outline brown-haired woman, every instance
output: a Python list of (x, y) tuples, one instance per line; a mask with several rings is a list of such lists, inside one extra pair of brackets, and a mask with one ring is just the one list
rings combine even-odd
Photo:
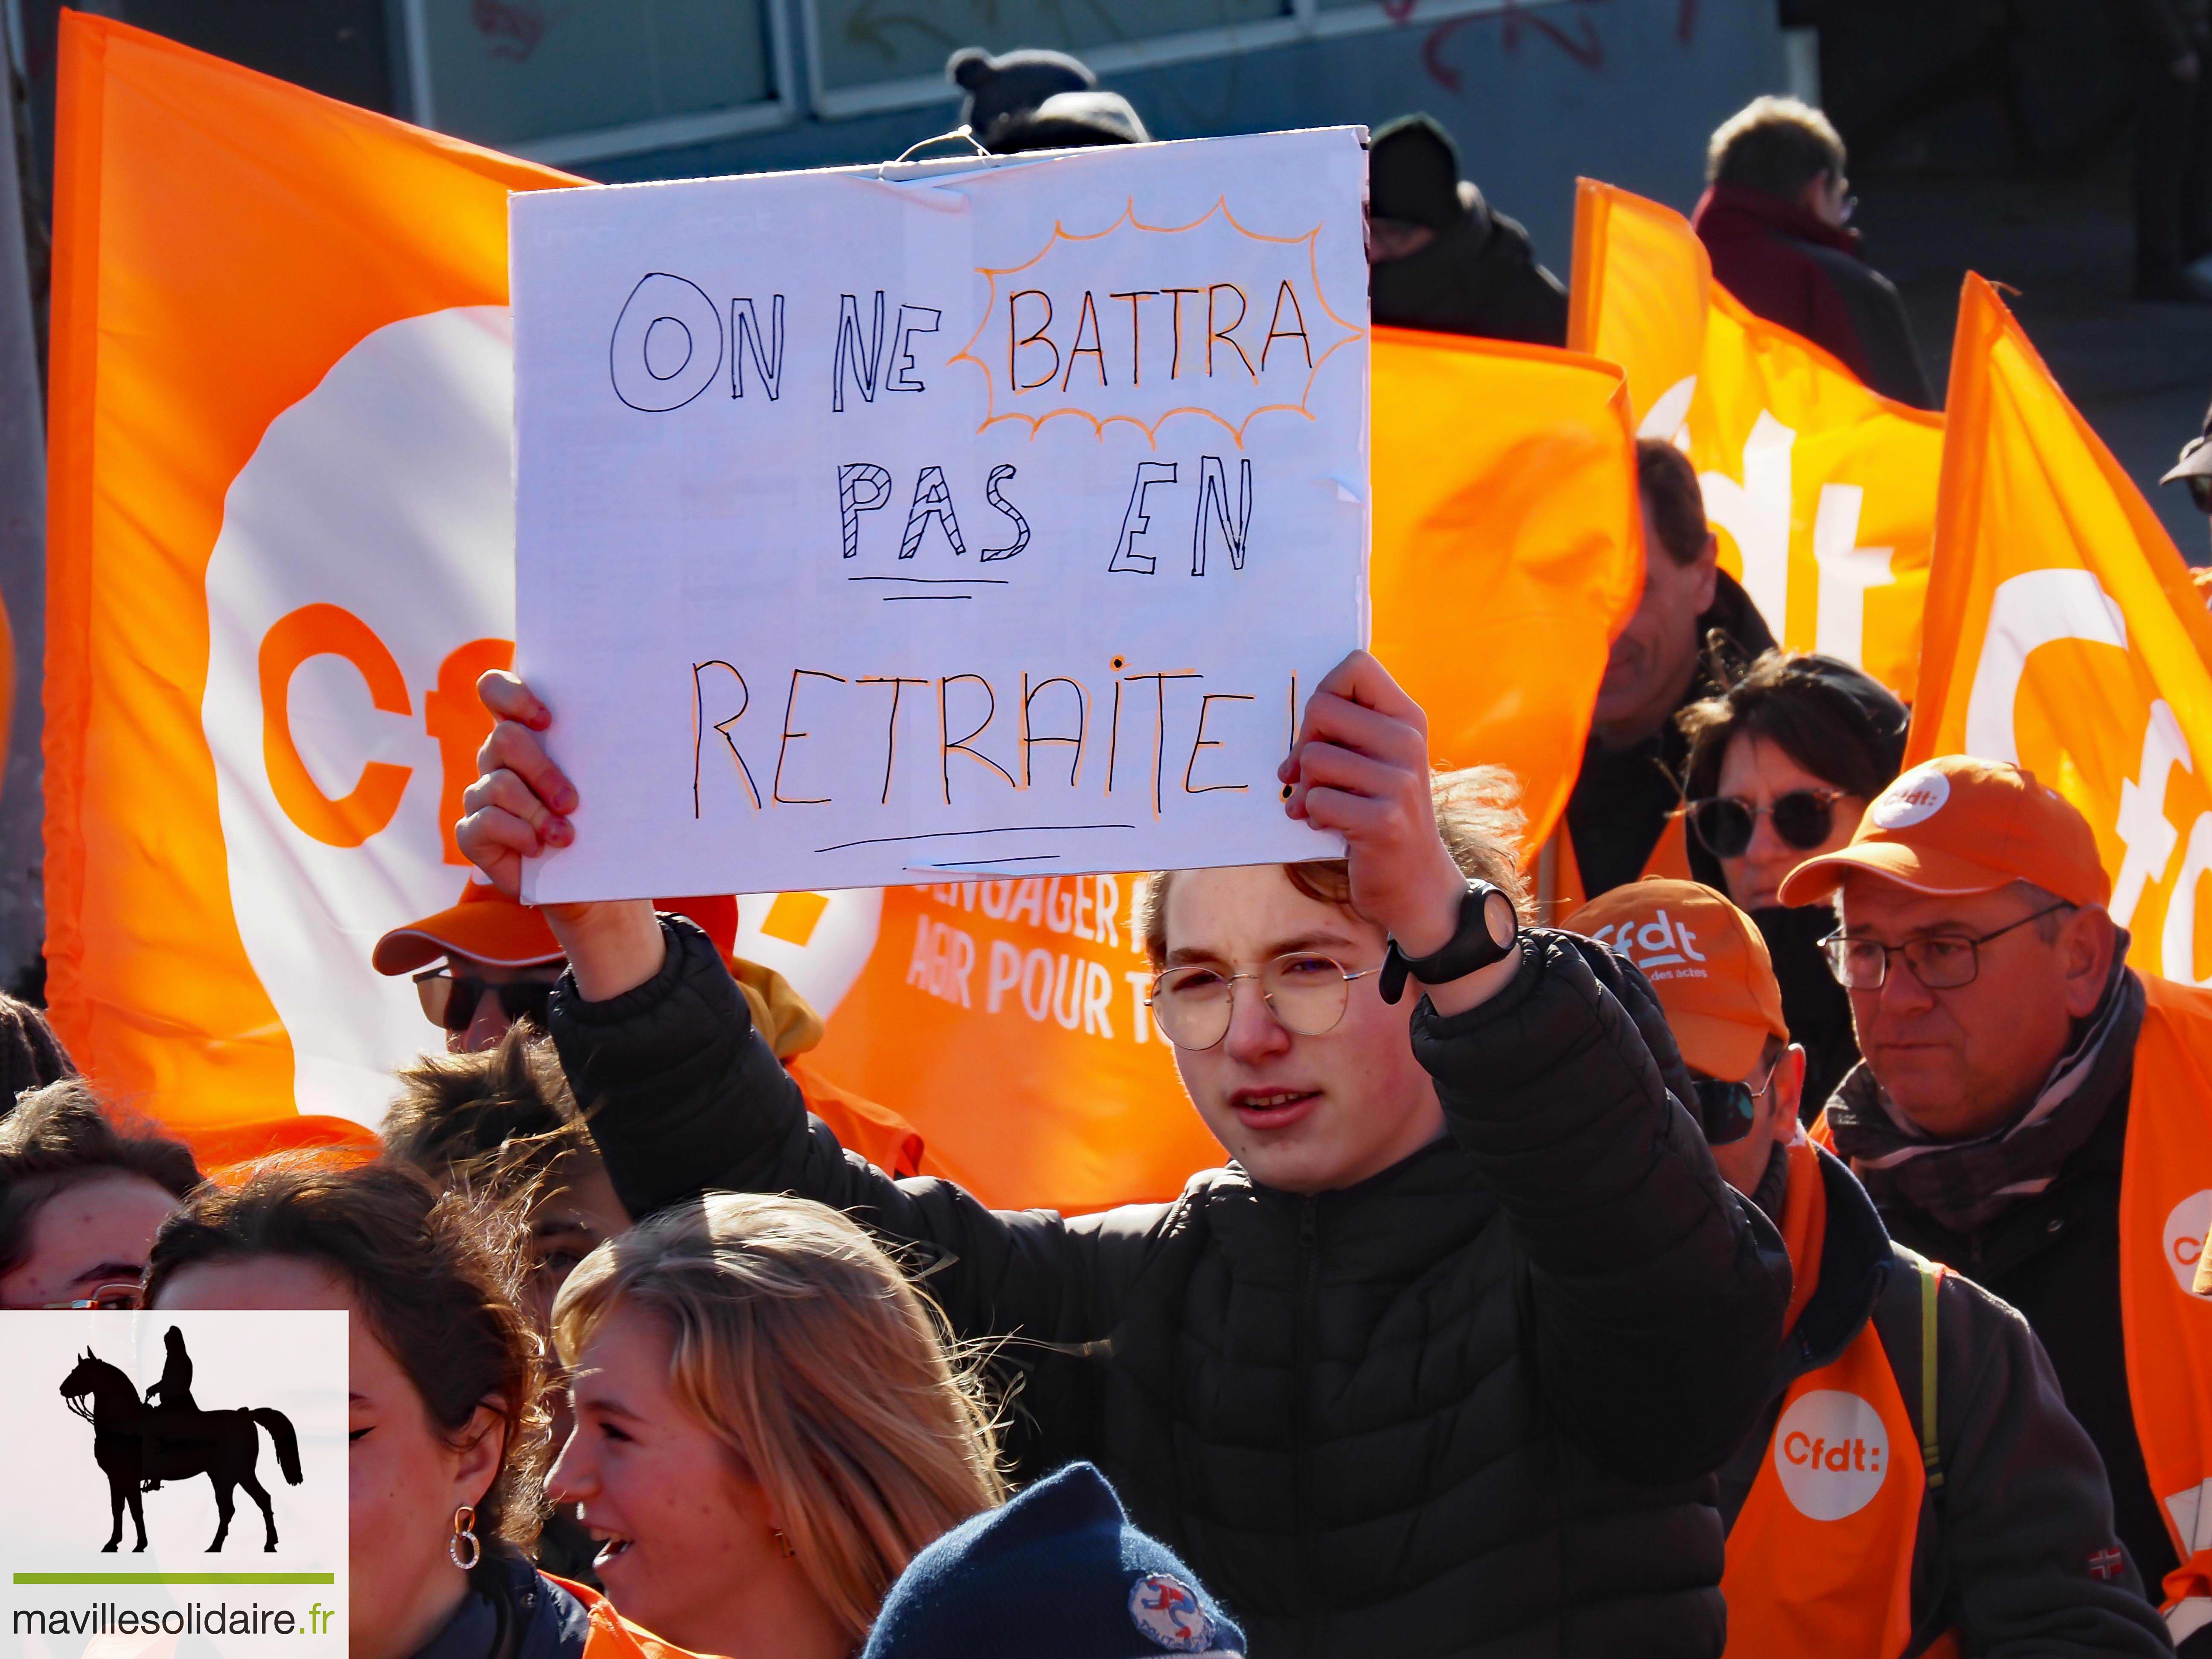
[(1770, 950), (1793, 1039), (1808, 1050), (1802, 1108), (1809, 1120), (1858, 1058), (1847, 997), (1833, 979), (1817, 942), (1836, 926), (1826, 904), (1786, 909), (1778, 902), (1780, 882), (1799, 863), (1848, 844), (1870, 801), (1896, 777), (1902, 763), (1909, 716), (1905, 705), (1871, 678), (1836, 659), (1776, 649), (1762, 654), (1721, 694), (1684, 708), (1676, 719), (1689, 743), (1684, 778), (1692, 874), (1751, 914)]
[(540, 1575), (524, 1553), (537, 1527), (544, 1424), (538, 1405), (540, 1341), (515, 1297), (514, 1222), (506, 1213), (437, 1188), (419, 1172), (389, 1164), (338, 1170), (302, 1163), (266, 1164), (235, 1189), (204, 1188), (161, 1229), (146, 1272), (146, 1304), (163, 1310), (320, 1310), (349, 1313), (350, 1590), (349, 1650), (355, 1659), (636, 1659), (640, 1639), (594, 1593)]
[(841, 1659), (859, 1650), (889, 1589), (916, 1553), (956, 1525), (1004, 1501), (992, 1429), (972, 1382), (949, 1361), (938, 1316), (881, 1248), (843, 1213), (805, 1199), (724, 1192), (662, 1211), (591, 1255), (570, 1277), (555, 1307), (556, 1337), (572, 1372), (576, 1425), (549, 1483), (556, 1501), (576, 1500), (585, 1524), (609, 1541), (596, 1564), (610, 1593), (641, 1623), (695, 1650), (762, 1659)]

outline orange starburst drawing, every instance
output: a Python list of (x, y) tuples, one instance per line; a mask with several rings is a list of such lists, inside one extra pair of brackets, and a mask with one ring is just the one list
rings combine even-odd
[[(1063, 415), (1087, 421), (1099, 437), (1115, 422), (1135, 427), (1156, 449), (1160, 427), (1177, 415), (1198, 416), (1223, 428), (1241, 449), (1251, 422), (1269, 412), (1315, 419), (1308, 403), (1322, 366), (1345, 346), (1367, 338), (1366, 328), (1340, 314), (1325, 295), (1316, 251), (1321, 223), (1296, 236), (1269, 236), (1239, 223), (1224, 196), (1199, 217), (1177, 226), (1146, 223), (1130, 198), (1117, 218), (1099, 230), (1078, 233), (1058, 222), (1038, 252), (1013, 266), (976, 268), (990, 284), (990, 299), (972, 336), (950, 361), (971, 362), (984, 376), (988, 405), (978, 431), (1006, 420), (1027, 423), (1030, 435)], [(1116, 288), (1098, 279), (1097, 246), (1119, 234), (1148, 239), (1141, 255), (1114, 260), (1115, 272), (1141, 271), (1149, 287)], [(1253, 245), (1280, 252), (1276, 261), (1254, 261)], [(1314, 337), (1329, 325), (1339, 331), (1324, 343)], [(1048, 353), (1043, 374), (1026, 380)], [(1257, 332), (1263, 309), (1267, 318), (1264, 339)], [(1222, 326), (1232, 296), (1235, 316)]]

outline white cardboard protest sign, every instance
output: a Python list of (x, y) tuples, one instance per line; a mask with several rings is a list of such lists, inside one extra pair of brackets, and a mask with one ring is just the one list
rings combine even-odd
[(575, 844), (531, 863), (530, 901), (892, 884), (991, 871), (1038, 874), (1329, 857), (1341, 842), (1285, 817), (1275, 770), (1316, 680), (1366, 638), (1367, 369), (1364, 133), (1334, 129), (1020, 158), (526, 193), (510, 207), (516, 343), (518, 666), (556, 713), (550, 747), (581, 793)]

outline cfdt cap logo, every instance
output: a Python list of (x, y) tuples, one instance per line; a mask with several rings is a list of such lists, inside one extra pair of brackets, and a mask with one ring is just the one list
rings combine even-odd
[(1879, 829), (1893, 830), (1909, 828), (1931, 817), (1947, 804), (1951, 792), (1948, 777), (1931, 764), (1912, 769), (1896, 780), (1873, 802), (1869, 813), (1869, 821)]
[(1789, 1406), (1778, 1422), (1772, 1442), (1772, 1463), (1785, 1495), (1801, 1513), (1815, 1521), (1839, 1521), (1863, 1509), (1879, 1492), (1887, 1472), (1891, 1452), (1884, 1422), (1872, 1405), (1857, 1395), (1841, 1389), (1809, 1390)]
[(1673, 920), (1662, 908), (1641, 923), (1632, 919), (1598, 929), (1591, 937), (1621, 953), (1650, 979), (1674, 977), (1704, 978), (1707, 957), (1698, 949), (1695, 933), (1686, 924)]

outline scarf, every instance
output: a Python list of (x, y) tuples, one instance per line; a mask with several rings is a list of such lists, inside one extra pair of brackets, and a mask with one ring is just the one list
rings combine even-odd
[(2129, 1077), (2145, 1004), (2142, 982), (2124, 967), (2128, 935), (2119, 933), (2112, 977), (2098, 1008), (2055, 1066), (2027, 1112), (2008, 1126), (1964, 1141), (1933, 1141), (1909, 1122), (1863, 1062), (1852, 1070), (1826, 1108), (1835, 1152), (1846, 1158), (1880, 1206), (1900, 1206), (1922, 1212), (1953, 1233), (1971, 1234), (2021, 1199), (2045, 1191), (2067, 1160), (2087, 1141), (2115, 1101), (2122, 1079)]

